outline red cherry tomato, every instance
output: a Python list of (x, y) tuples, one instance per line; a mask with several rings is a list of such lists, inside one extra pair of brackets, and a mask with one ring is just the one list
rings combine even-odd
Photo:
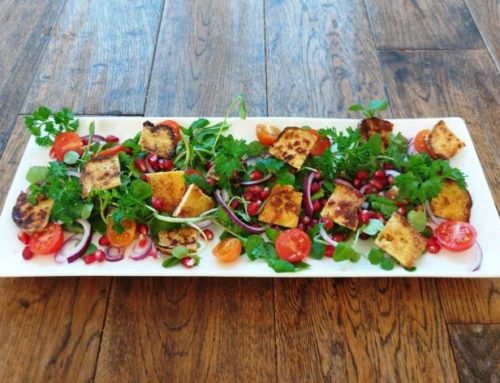
[(280, 258), (292, 263), (299, 262), (309, 255), (311, 248), (311, 241), (307, 234), (302, 230), (296, 228), (282, 231), (276, 239), (275, 246), (277, 253)]
[(312, 149), (310, 153), (313, 156), (321, 156), (331, 145), (331, 144), (328, 138), (320, 136), (318, 132), (314, 130), (311, 131), (317, 136), (317, 138), (315, 144)]
[(270, 126), (263, 124), (257, 124), (256, 129), (256, 133), (257, 137), (261, 144), (268, 146), (272, 145), (276, 140), (280, 132), (280, 130), (276, 127)]
[(475, 228), (469, 223), (449, 220), (441, 223), (435, 230), (434, 234), (440, 244), (445, 248), (451, 251), (459, 252), (471, 248), (475, 242), (477, 234)]
[(432, 153), (429, 149), (427, 143), (427, 138), (431, 130), (425, 129), (421, 131), (415, 136), (413, 143), (413, 145), (415, 149), (418, 153), (426, 153), (430, 156), (432, 157)]
[(181, 127), (178, 123), (172, 120), (166, 120), (157, 124), (157, 126), (166, 126), (170, 128), (173, 131), (174, 135), (176, 144), (177, 143), (180, 141), (181, 137), (181, 132), (180, 134)]
[(29, 247), (33, 254), (40, 255), (47, 255), (52, 254), (56, 252), (62, 247), (64, 240), (64, 234), (61, 225), (54, 223), (50, 223), (42, 232), (37, 232), (32, 235), (30, 240)]
[(83, 143), (79, 135), (73, 132), (64, 132), (57, 135), (54, 141), (53, 148), (53, 152), (55, 156), (58, 161), (63, 161), (66, 153), (70, 151), (75, 151), (81, 155)]

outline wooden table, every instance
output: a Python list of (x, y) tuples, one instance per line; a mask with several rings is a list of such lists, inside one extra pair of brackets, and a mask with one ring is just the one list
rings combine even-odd
[[(391, 104), (387, 117), (460, 116), (467, 121), (496, 201), (500, 205), (500, 77), (500, 0), (330, 0), (315, 1), (139, 0), (133, 1), (103, 0), (0, 0), (0, 154), (0, 186), (4, 197), (28, 139), (21, 116), (43, 103), (54, 109), (66, 105), (79, 114), (169, 116), (222, 115), (234, 94), (244, 94), (250, 115), (346, 117), (349, 104), (387, 96)], [(0, 382), (150, 381), (173, 382), (204, 381), (259, 382), (430, 381), (500, 382), (500, 280), (291, 279), (141, 278), (0, 279)]]

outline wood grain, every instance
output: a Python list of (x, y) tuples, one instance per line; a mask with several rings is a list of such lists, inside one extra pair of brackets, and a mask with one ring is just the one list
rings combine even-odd
[(2, 154), (17, 116), (22, 106), (35, 74), (35, 68), (38, 63), (49, 38), (52, 27), (55, 23), (63, 5), (64, 0), (52, 1), (48, 0), (38, 1), (35, 6), (31, 1), (5, 0), (1, 2), (0, 25), (0, 67), (3, 74), (0, 78), (0, 155)]
[(223, 116), (232, 100), (238, 93), (245, 96), (249, 115), (266, 115), (266, 109), (263, 11), (262, 2), (249, 0), (241, 1), (233, 1), (217, 0), (208, 2), (199, 0), (175, 0), (166, 2), (150, 84), (145, 115), (175, 116), (180, 114), (188, 116)]
[(88, 1), (68, 0), (56, 25), (23, 108), (23, 113), (29, 113), (40, 104), (47, 104), (50, 108), (55, 109), (65, 106), (80, 114), (142, 114), (163, 4), (162, 0), (123, 2), (118, 0), (102, 1)]
[(466, 5), (463, 0), (444, 0), (440, 1), (426, 0), (365, 0), (378, 49), (462, 49), (481, 48), (483, 44), (481, 37)]
[(500, 382), (500, 325), (449, 325), (450, 338), (453, 347), (461, 381), (469, 383), (480, 383), (487, 382), (496, 383)]
[(500, 0), (465, 0), (483, 38), (485, 42), (486, 46), (496, 65), (497, 72), (500, 72)]

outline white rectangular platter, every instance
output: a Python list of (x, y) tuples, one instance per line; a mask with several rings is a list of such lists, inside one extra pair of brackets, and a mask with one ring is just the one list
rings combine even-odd
[[(482, 267), (477, 271), (471, 272), (476, 256), (474, 251), (451, 253), (443, 250), (437, 255), (426, 254), (418, 262), (416, 271), (410, 272), (401, 267), (396, 267), (391, 271), (386, 271), (370, 264), (364, 257), (357, 263), (344, 262), (336, 263), (330, 257), (320, 260), (306, 259), (311, 266), (308, 270), (295, 273), (276, 273), (261, 260), (251, 262), (245, 255), (233, 264), (220, 264), (211, 253), (211, 248), (217, 244), (217, 236), (201, 255), (201, 265), (188, 270), (180, 265), (166, 269), (161, 266), (162, 259), (149, 258), (141, 261), (125, 260), (114, 263), (107, 262), (88, 265), (81, 261), (70, 264), (56, 264), (51, 256), (38, 256), (27, 262), (21, 257), (23, 246), (17, 239), (18, 229), (11, 219), (11, 211), (19, 192), (28, 186), (25, 176), (30, 166), (46, 164), (49, 160), (48, 150), (38, 146), (30, 139), (8, 194), (0, 219), (0, 277), (67, 276), (170, 276), (265, 277), (454, 277), (471, 278), (500, 276), (500, 220), (477, 154), (464, 121), (460, 118), (443, 118), (453, 132), (465, 142), (466, 146), (451, 162), (453, 166), (458, 167), (468, 175), (467, 182), (473, 201), (471, 221), (478, 233), (477, 239), (483, 250)], [(232, 127), (229, 132), (236, 137), (250, 141), (255, 140), (255, 127), (257, 123), (268, 123), (283, 128), (289, 126), (308, 126), (317, 129), (334, 126), (342, 130), (350, 126), (355, 127), (359, 120), (344, 119), (277, 118), (231, 119)], [(122, 117), (82, 117), (79, 134), (86, 134), (90, 121), (95, 121), (97, 134), (107, 135), (112, 134), (124, 139), (132, 137), (141, 130), (143, 121), (148, 119), (155, 123), (168, 118)], [(395, 132), (401, 132), (406, 136), (413, 136), (420, 130), (433, 127), (440, 118), (392, 120)], [(188, 126), (196, 118), (172, 118), (184, 126)], [(367, 253), (368, 241), (360, 241), (359, 249)], [(221, 118), (209, 118), (211, 123), (219, 122)]]

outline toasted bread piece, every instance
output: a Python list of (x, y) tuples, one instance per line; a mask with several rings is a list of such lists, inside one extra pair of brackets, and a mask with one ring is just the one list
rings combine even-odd
[(399, 263), (405, 267), (413, 267), (426, 248), (426, 238), (417, 232), (403, 216), (395, 212), (387, 222), (383, 229), (379, 233), (375, 240), (375, 244), (399, 261)]
[(170, 127), (163, 125), (156, 126), (147, 120), (143, 125), (143, 130), (140, 137), (139, 144), (144, 151), (154, 153), (163, 158), (170, 159), (175, 156), (176, 150), (175, 134)]
[(376, 117), (373, 117), (362, 120), (359, 126), (361, 136), (366, 140), (367, 140), (373, 135), (377, 133), (380, 134), (382, 142), (385, 148), (388, 146), (389, 138), (392, 131), (393, 125), (391, 122)]
[(449, 159), (456, 155), (459, 150), (465, 147), (465, 143), (460, 140), (447, 126), (442, 120), (437, 123), (429, 134), (427, 141), (429, 149), (434, 153), (437, 158), (444, 159)]
[(461, 188), (455, 181), (449, 180), (444, 180), (442, 188), (439, 194), (435, 197), (431, 199), (430, 204), (431, 209), (434, 214), (439, 217), (458, 221), (469, 222), (472, 205), (472, 199), (469, 192), (465, 189)]
[(195, 184), (191, 184), (188, 188), (181, 201), (173, 213), (173, 217), (183, 217), (181, 218), (198, 217), (203, 213), (211, 209), (215, 206), (215, 202), (208, 196), (197, 186)]
[(82, 186), (82, 196), (85, 197), (89, 194), (91, 190), (106, 190), (121, 186), (120, 171), (120, 164), (118, 154), (108, 156), (98, 157), (87, 162), (81, 175), (80, 182)]
[(171, 255), (174, 248), (178, 246), (182, 246), (187, 248), (190, 253), (196, 252), (197, 248), (197, 233), (196, 229), (189, 227), (178, 229), (172, 230), (162, 231), (158, 233), (158, 241), (156, 245), (157, 249), (163, 253), (167, 255)]
[(303, 129), (296, 127), (287, 127), (281, 132), (276, 140), (269, 149), (269, 153), (275, 157), (284, 161), (295, 168), (300, 169), (315, 144), (317, 137), (315, 133), (309, 130)]
[(353, 188), (340, 184), (336, 184), (334, 191), (326, 203), (320, 214), (323, 217), (328, 217), (336, 223), (342, 226), (344, 226), (352, 230), (356, 230), (359, 224), (358, 215), (358, 210), (363, 203), (365, 198), (357, 193)]
[(183, 171), (170, 171), (168, 172), (150, 173), (147, 177), (147, 181), (151, 186), (153, 190), (153, 197), (161, 198), (163, 202), (163, 206), (162, 211), (167, 213), (172, 214), (181, 201), (186, 191), (186, 185)]
[(34, 232), (43, 230), (47, 226), (52, 208), (54, 203), (52, 199), (47, 199), (39, 200), (36, 205), (32, 205), (27, 199), (27, 195), (25, 192), (21, 192), (12, 211), (12, 219), (20, 228), (28, 232)]
[(280, 226), (291, 228), (297, 227), (299, 218), (302, 199), (302, 193), (295, 190), (293, 186), (289, 185), (278, 185), (280, 184), (274, 186), (259, 216), (259, 221)]

